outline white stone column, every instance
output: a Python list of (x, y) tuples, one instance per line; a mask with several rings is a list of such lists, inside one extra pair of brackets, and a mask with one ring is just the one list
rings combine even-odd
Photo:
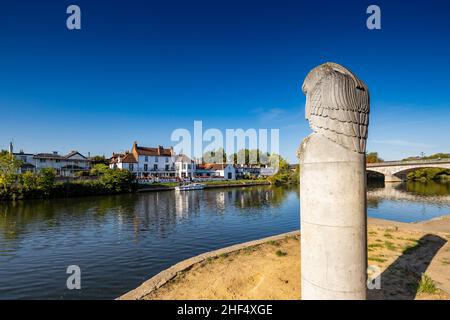
[(366, 231), (366, 189), (365, 156), (349, 151), (318, 134), (313, 134), (303, 141), (300, 151), (300, 167), (301, 241), (301, 277), (302, 299), (366, 299), (366, 292), (367, 246)]
[(334, 63), (326, 63), (312, 70), (306, 78), (302, 90), (307, 95), (306, 116), (314, 133), (303, 140), (299, 150), (300, 174), (301, 238), (301, 291), (302, 299), (366, 299), (367, 259), (366, 173), (365, 146), (368, 126), (369, 104), (368, 87), (347, 69)]

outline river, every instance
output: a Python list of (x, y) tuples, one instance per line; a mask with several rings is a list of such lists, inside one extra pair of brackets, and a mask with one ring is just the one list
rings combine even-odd
[[(13, 203), (0, 203), (0, 299), (112, 299), (134, 288), (155, 274), (179, 261), (201, 253), (238, 243), (299, 229), (299, 197), (297, 188), (258, 186), (183, 192), (171, 191), (65, 199), (20, 201)], [(395, 185), (370, 185), (368, 193), (368, 216), (407, 222), (421, 221), (450, 213), (450, 184), (424, 183), (411, 183)], [(81, 270), (81, 290), (68, 290), (66, 286), (67, 277), (66, 270), (69, 265), (78, 265)]]

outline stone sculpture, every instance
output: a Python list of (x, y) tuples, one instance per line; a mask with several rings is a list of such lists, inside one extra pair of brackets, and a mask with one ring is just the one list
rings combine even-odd
[(303, 140), (299, 150), (300, 171), (301, 235), (301, 259), (302, 299), (366, 299), (367, 246), (366, 187), (365, 153), (369, 119), (369, 94), (367, 86), (350, 71), (342, 66), (334, 63), (325, 63), (313, 69), (306, 77), (302, 89), (306, 96), (306, 117), (314, 133)]

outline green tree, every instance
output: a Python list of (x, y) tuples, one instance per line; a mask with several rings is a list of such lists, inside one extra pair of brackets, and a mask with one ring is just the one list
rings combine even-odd
[(37, 176), (36, 182), (38, 187), (42, 192), (45, 196), (47, 196), (51, 194), (53, 188), (54, 188), (56, 180), (56, 175), (54, 170), (50, 168), (46, 168), (40, 170)]
[(90, 171), (90, 174), (94, 176), (99, 176), (108, 172), (109, 168), (108, 165), (101, 163), (97, 163), (99, 164), (95, 164)]
[(0, 184), (4, 189), (5, 191), (17, 182), (18, 176), (18, 171), (22, 163), (21, 161), (17, 159), (12, 155), (4, 151), (0, 152)]
[(226, 163), (226, 159), (227, 159), (226, 153), (223, 148), (219, 148), (215, 150), (206, 151), (203, 155), (203, 163)]
[(384, 162), (384, 160), (383, 159), (379, 157), (377, 152), (368, 152), (366, 155), (366, 162), (369, 163), (375, 163)]
[(97, 164), (104, 164), (108, 166), (109, 164), (109, 159), (106, 159), (105, 156), (98, 156), (98, 155), (90, 158), (92, 166), (95, 166)]

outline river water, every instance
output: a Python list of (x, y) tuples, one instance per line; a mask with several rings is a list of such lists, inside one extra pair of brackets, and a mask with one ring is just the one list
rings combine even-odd
[[(134, 288), (155, 274), (182, 260), (204, 252), (243, 242), (299, 229), (299, 197), (297, 188), (258, 186), (242, 188), (212, 189), (182, 193), (170, 191), (95, 197), (49, 200), (35, 200), (11, 203), (0, 203), (0, 299), (112, 299)], [(407, 222), (421, 221), (450, 213), (450, 184), (424, 183), (412, 183), (396, 185), (373, 185), (368, 188), (368, 216)], [(66, 270), (69, 265), (78, 265), (81, 270), (81, 290), (69, 290), (66, 286), (67, 275)]]

